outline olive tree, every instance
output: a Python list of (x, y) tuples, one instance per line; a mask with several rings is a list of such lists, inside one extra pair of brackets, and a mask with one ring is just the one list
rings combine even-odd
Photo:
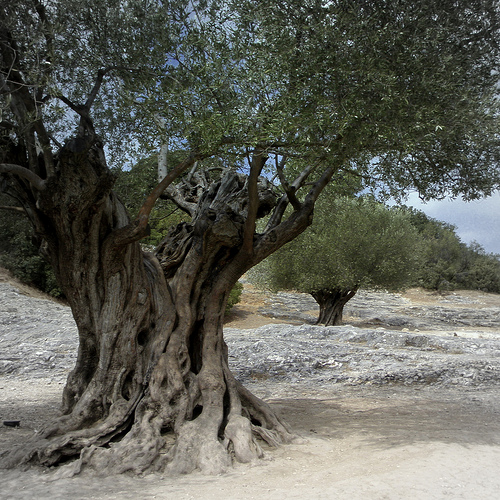
[[(498, 15), (496, 2), (480, 0), (434, 2), (346, 0), (251, 0), (137, 0), (97, 2), (89, 0), (11, 0), (0, 5), (0, 173), (3, 189), (17, 200), (33, 225), (41, 252), (50, 263), (72, 310), (79, 331), (78, 357), (63, 392), (62, 415), (45, 426), (27, 443), (3, 455), (2, 466), (30, 463), (53, 465), (70, 462), (68, 474), (89, 465), (110, 472), (160, 470), (175, 473), (197, 469), (215, 473), (227, 469), (233, 460), (245, 462), (262, 455), (261, 439), (274, 446), (294, 438), (290, 429), (267, 405), (244, 388), (231, 371), (223, 335), (223, 314), (229, 292), (242, 274), (300, 234), (312, 221), (314, 204), (329, 181), (354, 174), (367, 186), (379, 183), (395, 194), (414, 187), (426, 198), (449, 194), (475, 198), (498, 187), (497, 87)], [(113, 190), (115, 176), (111, 167), (167, 148), (187, 151), (179, 163), (169, 165), (165, 177), (152, 189), (133, 219)], [(148, 219), (160, 195), (170, 198), (189, 218), (168, 233), (153, 254), (143, 251), (139, 243), (148, 233)], [(293, 178), (288, 167), (291, 160), (303, 166)], [(257, 231), (257, 220), (268, 215), (266, 228)], [(219, 170), (203, 169), (214, 158)]]
[(309, 229), (250, 271), (254, 281), (275, 290), (294, 290), (312, 295), (320, 307), (317, 323), (332, 326), (341, 325), (344, 307), (360, 288), (398, 290), (412, 283), (421, 266), (421, 238), (417, 230), (412, 224), (409, 215), (397, 208), (390, 208), (372, 199), (338, 197), (332, 200), (324, 197), (316, 204), (314, 221)]

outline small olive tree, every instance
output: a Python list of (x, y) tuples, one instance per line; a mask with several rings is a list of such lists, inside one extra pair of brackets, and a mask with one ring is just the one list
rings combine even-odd
[(330, 199), (326, 198), (317, 203), (316, 216), (310, 229), (261, 263), (251, 275), (257, 283), (264, 284), (273, 289), (291, 289), (311, 294), (321, 307), (317, 323), (329, 326), (341, 324), (344, 306), (360, 288), (380, 288), (396, 290), (410, 284), (420, 266), (420, 238), (408, 215), (396, 208), (391, 209), (373, 199), (355, 198)]

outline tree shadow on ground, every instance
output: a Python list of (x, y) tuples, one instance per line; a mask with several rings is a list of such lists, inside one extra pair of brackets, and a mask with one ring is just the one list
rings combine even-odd
[(335, 399), (291, 399), (273, 400), (271, 404), (292, 427), (295, 432), (303, 437), (314, 436), (327, 439), (344, 439), (354, 436), (360, 437), (364, 445), (381, 449), (410, 444), (432, 442), (453, 443), (463, 445), (500, 445), (500, 422), (498, 418), (500, 403), (494, 408), (488, 407), (477, 401), (457, 401), (422, 398), (411, 400), (388, 399), (383, 397), (361, 398), (349, 398)]

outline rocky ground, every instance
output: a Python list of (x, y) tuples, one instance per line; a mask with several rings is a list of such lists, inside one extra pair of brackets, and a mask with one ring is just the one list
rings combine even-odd
[[(313, 325), (318, 308), (310, 296), (293, 293), (272, 294), (254, 289), (247, 282), (241, 301), (229, 315), (225, 330), (233, 370), (250, 390), (269, 401), (306, 441), (267, 452), (266, 459), (249, 466), (238, 466), (229, 475), (213, 478), (195, 474), (181, 478), (163, 478), (152, 475), (141, 478), (124, 476), (95, 480), (91, 474), (53, 482), (50, 470), (0, 471), (0, 499), (40, 498), (111, 499), (162, 498), (245, 499), (255, 498), (366, 499), (498, 498), (500, 479), (500, 296), (475, 292), (452, 292), (441, 295), (415, 289), (399, 295), (379, 292), (361, 293), (347, 305), (344, 326), (327, 328)], [(0, 274), (0, 420), (20, 420), (20, 428), (0, 426), (0, 450), (28, 436), (57, 412), (63, 385), (76, 357), (76, 329), (68, 307), (15, 282), (4, 272)]]

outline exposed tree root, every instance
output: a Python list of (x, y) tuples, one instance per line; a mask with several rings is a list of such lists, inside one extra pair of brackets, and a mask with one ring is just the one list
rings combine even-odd
[(199, 375), (190, 374), (189, 383), (183, 398), (177, 396), (166, 403), (169, 411), (156, 403), (149, 390), (141, 395), (140, 401), (112, 409), (107, 418), (87, 428), (67, 430), (82, 423), (69, 423), (71, 415), (61, 417), (22, 446), (4, 456), (0, 462), (1, 467), (10, 468), (20, 464), (62, 465), (52, 478), (70, 477), (81, 472), (83, 468), (90, 468), (99, 474), (116, 474), (127, 472), (138, 474), (155, 471), (170, 474), (185, 474), (197, 470), (207, 474), (219, 474), (227, 471), (233, 462), (248, 463), (263, 456), (262, 441), (273, 448), (294, 439), (291, 431), (265, 402), (254, 396), (237, 381), (224, 362), (224, 383), (220, 391), (213, 391), (207, 404), (197, 407), (197, 411), (189, 415), (191, 419), (175, 424), (175, 416), (186, 410), (185, 400), (200, 400)]

